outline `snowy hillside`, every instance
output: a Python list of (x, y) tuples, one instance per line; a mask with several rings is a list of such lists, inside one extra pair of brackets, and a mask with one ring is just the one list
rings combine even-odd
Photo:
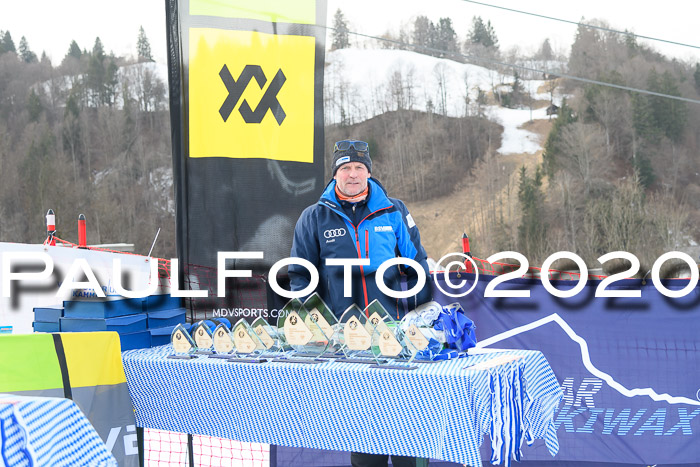
[[(504, 132), (499, 154), (533, 153), (542, 148), (539, 136), (518, 127), (531, 119), (547, 119), (544, 106), (538, 109), (512, 109), (486, 104), (479, 108), (479, 96), (492, 91), (512, 83), (513, 77), (482, 67), (429, 56), (409, 51), (376, 49), (341, 49), (327, 53), (324, 89), (326, 125), (344, 122), (357, 123), (385, 112), (399, 108), (425, 111), (430, 108), (435, 112), (454, 117), (476, 114), (480, 111), (490, 119), (503, 125)], [(530, 95), (533, 101), (549, 101), (549, 94), (537, 92), (546, 81), (540, 80), (522, 80), (523, 92)]]

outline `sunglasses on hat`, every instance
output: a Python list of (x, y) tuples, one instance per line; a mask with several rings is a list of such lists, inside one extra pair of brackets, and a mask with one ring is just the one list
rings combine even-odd
[(349, 140), (342, 140), (344, 141), (339, 141), (335, 143), (334, 148), (334, 152), (345, 151), (352, 147), (359, 152), (364, 152), (368, 151), (368, 143), (363, 141)]

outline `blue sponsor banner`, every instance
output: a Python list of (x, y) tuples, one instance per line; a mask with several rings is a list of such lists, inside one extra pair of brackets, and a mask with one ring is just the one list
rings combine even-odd
[[(529, 298), (485, 297), (486, 288), (496, 277), (481, 275), (471, 293), (461, 298), (449, 297), (434, 286), (435, 299), (444, 305), (458, 301), (477, 326), (476, 333), (480, 344), (493, 348), (536, 349), (544, 353), (564, 390), (564, 396), (555, 417), (560, 448), (557, 456), (553, 459), (542, 442), (523, 449), (525, 460), (537, 461), (584, 462), (648, 465), (661, 464), (679, 464), (700, 465), (700, 288), (695, 284), (683, 298), (668, 298), (650, 281), (620, 280), (606, 290), (641, 290), (641, 298), (601, 298), (595, 296), (602, 281), (589, 279), (581, 291), (569, 298), (559, 298), (547, 291), (539, 279), (516, 279), (497, 284), (495, 291), (528, 290)], [(451, 274), (450, 281), (454, 284), (461, 283), (459, 288), (449, 287), (442, 274), (437, 275), (440, 287), (451, 295), (466, 292), (474, 283), (474, 274)], [(663, 280), (660, 285), (674, 291), (685, 289), (689, 280)], [(550, 281), (556, 289), (571, 290), (578, 281)]]

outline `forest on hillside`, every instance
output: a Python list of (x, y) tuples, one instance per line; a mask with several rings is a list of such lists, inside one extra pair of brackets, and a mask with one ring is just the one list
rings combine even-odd
[[(324, 91), (326, 152), (328, 157), (334, 140), (350, 135), (368, 139), (378, 166), (375, 174), (393, 194), (409, 201), (421, 201), (457, 192), (478, 172), (488, 177), (475, 181), (485, 190), (478, 227), (471, 232), (473, 244), (485, 255), (504, 250), (520, 251), (535, 265), (557, 250), (575, 251), (591, 265), (604, 253), (622, 249), (638, 255), (645, 271), (662, 252), (695, 246), (700, 239), (700, 162), (698, 158), (700, 105), (660, 95), (700, 100), (700, 64), (669, 59), (637, 41), (633, 35), (606, 32), (594, 27), (602, 22), (580, 25), (570, 52), (555, 51), (545, 40), (534, 54), (500, 49), (497, 34), (489, 21), (474, 17), (469, 31), (458, 34), (447, 17), (435, 22), (420, 15), (400, 29), (373, 39), (356, 38), (340, 10), (334, 15), (330, 49), (367, 48), (406, 50), (494, 69), (492, 86), (461, 95), (450, 95), (436, 72), (439, 94), (425, 110), (416, 110), (410, 73), (388, 76), (386, 82), (376, 83), (374, 115), (352, 107), (354, 101), (338, 78), (344, 70), (328, 70)], [(44, 215), (50, 207), (57, 213), (59, 238), (77, 239), (77, 214), (87, 215), (90, 243), (132, 242), (140, 254), (147, 252), (158, 228), (162, 229), (153, 254), (163, 257), (175, 257), (175, 229), (170, 126), (166, 84), (158, 76), (145, 35), (141, 30), (136, 58), (117, 57), (107, 52), (98, 37), (89, 50), (71, 42), (60, 64), (33, 53), (25, 37), (16, 48), (9, 31), (0, 31), (0, 241), (40, 242), (45, 238)], [(501, 127), (487, 118), (486, 106), (524, 108), (555, 103), (561, 108), (546, 142), (542, 162), (534, 169), (521, 169), (514, 185), (505, 173), (487, 168), (498, 163)], [(522, 81), (533, 79), (544, 80), (548, 101), (535, 102)], [(560, 73), (624, 87), (653, 91), (656, 95), (556, 77)], [(447, 103), (463, 100), (464, 113), (458, 117), (446, 115)], [(566, 96), (564, 102), (554, 102), (555, 91)], [(478, 199), (464, 192), (465, 199), (473, 205)], [(543, 69), (541, 74), (523, 69)]]
[(0, 241), (40, 243), (46, 238), (45, 215), (49, 208), (56, 212), (58, 237), (71, 241), (77, 241), (77, 218), (81, 212), (87, 219), (89, 244), (125, 242), (134, 243), (136, 252), (147, 254), (158, 228), (162, 229), (154, 250), (155, 255), (175, 256), (175, 225), (172, 189), (172, 163), (167, 88), (156, 72), (147, 37), (141, 28), (138, 38), (138, 58), (117, 57), (107, 51), (98, 36), (91, 49), (81, 49), (75, 41), (66, 45), (67, 52), (60, 64), (52, 64), (44, 53), (39, 57), (30, 49), (28, 40), (23, 37), (16, 48), (10, 31), (0, 31)]
[[(379, 47), (404, 50), (410, 43), (421, 53), (463, 61), (479, 58), (475, 63), (500, 71), (500, 80), (484, 91), (482, 102), (472, 101), (464, 114), (482, 115), (478, 109), (491, 105), (523, 108), (529, 104), (520, 80), (534, 78), (532, 69), (540, 69), (547, 80), (546, 89), (553, 97), (555, 88), (565, 96), (547, 138), (542, 160), (534, 170), (521, 167), (515, 185), (501, 169), (492, 144), (474, 159), (464, 151), (455, 153), (458, 164), (486, 175), (486, 179), (472, 180), (487, 190), (476, 209), (481, 220), (471, 222), (471, 242), (484, 257), (497, 251), (520, 251), (536, 265), (558, 250), (576, 251), (591, 267), (600, 267), (596, 259), (606, 253), (619, 250), (631, 252), (640, 259), (645, 272), (661, 254), (672, 250), (689, 251), (697, 259), (700, 225), (700, 103), (680, 99), (700, 100), (700, 64), (670, 59), (640, 43), (633, 34), (616, 32), (602, 20), (579, 25), (568, 57), (553, 51), (547, 39), (530, 57), (515, 49), (502, 51), (490, 22), (474, 16), (471, 29), (460, 39), (448, 17), (435, 22), (420, 16), (397, 31), (388, 31), (379, 39), (353, 42), (341, 10), (336, 11), (333, 47)], [(453, 172), (439, 170), (442, 192), (418, 192), (418, 199), (464, 189), (464, 183), (452, 181)], [(378, 148), (391, 144), (394, 135), (375, 131)], [(392, 86), (392, 76), (384, 89), (402, 89), (405, 103), (407, 87)], [(464, 99), (463, 95), (446, 95), (444, 100)], [(411, 130), (419, 138), (426, 125)], [(393, 147), (393, 158), (407, 152)], [(474, 203), (474, 197), (467, 193), (463, 202)], [(388, 183), (392, 189), (403, 188), (402, 183)], [(556, 78), (563, 73), (580, 79)], [(393, 91), (386, 94), (399, 103)], [(606, 264), (610, 270), (622, 266)], [(434, 155), (425, 143), (426, 154)], [(433, 113), (441, 113), (438, 105)]]
[(578, 77), (657, 93), (651, 94), (570, 80), (564, 82), (565, 91), (573, 97), (562, 103), (558, 117), (546, 141), (542, 164), (535, 173), (521, 173), (518, 196), (523, 214), (517, 228), (517, 244), (529, 257), (541, 259), (553, 251), (565, 250), (576, 251), (589, 262), (606, 253), (620, 249), (634, 254), (642, 261), (642, 271), (647, 271), (658, 257), (665, 252), (698, 246), (700, 222), (700, 140), (700, 104), (672, 98), (700, 99), (700, 65), (670, 60), (649, 48), (639, 44), (634, 36), (616, 34), (580, 25), (566, 66), (569, 74)]

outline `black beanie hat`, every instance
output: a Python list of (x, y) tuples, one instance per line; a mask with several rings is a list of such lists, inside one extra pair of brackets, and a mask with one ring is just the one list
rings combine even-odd
[(334, 177), (339, 167), (346, 163), (353, 162), (359, 162), (365, 165), (371, 174), (372, 168), (372, 162), (369, 153), (369, 147), (364, 151), (357, 151), (354, 146), (350, 146), (349, 148), (343, 151), (338, 150), (334, 150), (332, 166)]

